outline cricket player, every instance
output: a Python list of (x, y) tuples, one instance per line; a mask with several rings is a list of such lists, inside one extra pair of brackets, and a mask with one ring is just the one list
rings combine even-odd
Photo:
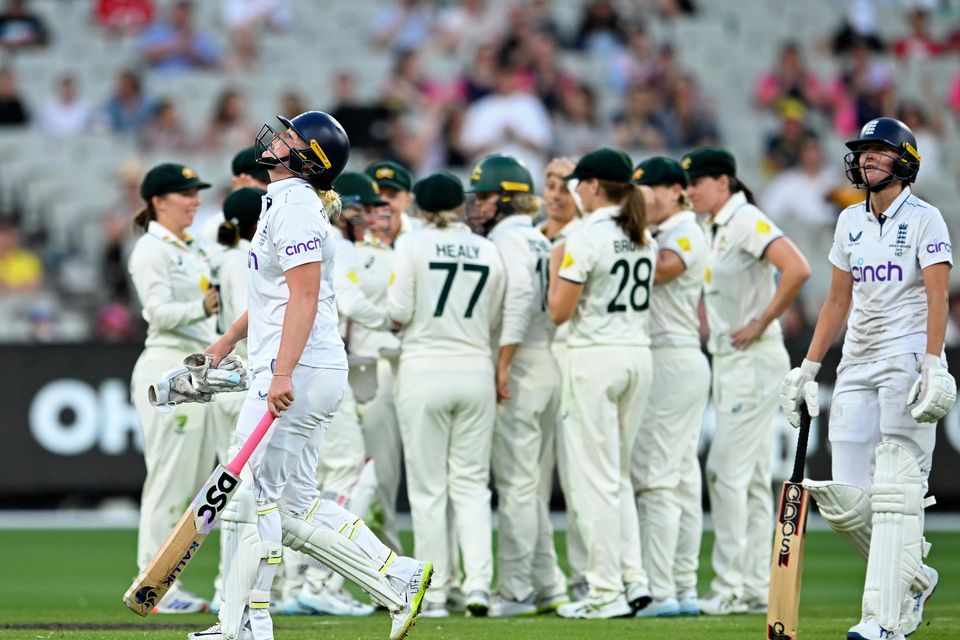
[(688, 193), (696, 211), (707, 214), (706, 231), (709, 247), (704, 283), (704, 301), (710, 332), (708, 347), (713, 356), (713, 401), (716, 414), (716, 428), (707, 461), (706, 472), (715, 532), (712, 560), (715, 575), (708, 593), (700, 601), (701, 612), (713, 615), (766, 612), (773, 524), (773, 498), (771, 490), (770, 461), (778, 380), (790, 367), (778, 318), (787, 309), (811, 273), (808, 263), (792, 242), (753, 204), (752, 194), (737, 177), (735, 159), (727, 150), (705, 146), (685, 156), (681, 162), (689, 178)]
[[(138, 239), (128, 260), (128, 269), (148, 326), (145, 348), (135, 365), (131, 382), (131, 395), (141, 428), (147, 474), (142, 492), (137, 555), (138, 569), (143, 570), (179, 519), (184, 507), (207, 477), (216, 457), (217, 425), (211, 404), (179, 404), (169, 413), (161, 414), (148, 402), (146, 389), (170, 370), (180, 368), (185, 354), (200, 352), (215, 339), (216, 314), (219, 310), (219, 295), (211, 283), (211, 271), (205, 249), (186, 233), (200, 204), (199, 190), (209, 188), (191, 168), (179, 164), (165, 163), (153, 167), (143, 178), (139, 189), (146, 206), (135, 215), (134, 228), (144, 233)], [(157, 613), (194, 613), (206, 610), (207, 602), (180, 587), (177, 581), (156, 607)]]
[(812, 417), (819, 413), (816, 377), (822, 359), (849, 317), (831, 405), (829, 432), (832, 455), (832, 482), (807, 482), (824, 518), (853, 545), (867, 563), (860, 622), (848, 631), (847, 638), (855, 640), (901, 640), (920, 628), (924, 604), (938, 584), (938, 572), (922, 562), (930, 546), (923, 540), (923, 511), (933, 500), (926, 498), (937, 424), (956, 400), (956, 383), (947, 370), (943, 352), (952, 251), (948, 229), (939, 210), (911, 193), (922, 160), (912, 131), (897, 119), (882, 117), (866, 122), (858, 137), (847, 142), (846, 175), (855, 187), (868, 191), (865, 201), (844, 209), (838, 220), (829, 259), (834, 268), (830, 291), (823, 306), (804, 362), (784, 379), (780, 401), (792, 426), (798, 426), (800, 402), (805, 402)]
[(239, 447), (266, 410), (276, 418), (265, 446), (258, 449), (244, 470), (245, 481), (222, 515), (227, 557), (219, 625), (189, 635), (190, 639), (272, 640), (273, 626), (268, 607), (272, 580), (282, 557), (281, 543), (295, 550), (301, 550), (356, 582), (392, 613), (391, 640), (405, 637), (416, 619), (432, 574), (432, 564), (397, 555), (370, 532), (361, 519), (334, 502), (322, 499), (315, 480), (323, 437), (341, 403), (347, 383), (347, 358), (339, 333), (333, 286), (334, 244), (328, 215), (339, 215), (339, 199), (331, 185), (347, 163), (350, 143), (340, 124), (326, 113), (310, 110), (290, 120), (279, 117), (285, 128), (277, 132), (266, 124), (257, 139), (261, 162), (268, 166), (271, 180), (248, 260), (250, 278), (248, 310), (207, 351), (214, 356), (214, 367), (247, 334), (252, 383), (240, 415), (233, 447)]
[(416, 553), (430, 553), (437, 563), (435, 588), (428, 593), (424, 616), (448, 616), (447, 597), (451, 584), (449, 525), (450, 504), (464, 563), (463, 588), (468, 614), (480, 616), (488, 613), (490, 584), (493, 576), (489, 474), (496, 406), (491, 335), (500, 321), (505, 284), (504, 267), (494, 244), (472, 233), (462, 221), (464, 196), (460, 180), (450, 174), (438, 173), (419, 181), (414, 187), (415, 201), (426, 223), (424, 228), (399, 237), (395, 257), (395, 278), (388, 291), (388, 313), (402, 328), (402, 348), (397, 379), (396, 399), (405, 459)]
[[(697, 449), (710, 386), (710, 367), (701, 350), (697, 309), (701, 295), (707, 254), (707, 241), (686, 196), (687, 177), (679, 162), (663, 156), (647, 159), (634, 170), (633, 183), (650, 187), (655, 201), (647, 212), (659, 250), (650, 307), (653, 371), (652, 396), (634, 448), (632, 469), (640, 524), (641, 545), (653, 602), (637, 614), (640, 618), (700, 613), (696, 585), (700, 541), (702, 533), (701, 478)], [(693, 515), (691, 529), (682, 527), (684, 510)]]
[(548, 315), (546, 298), (550, 243), (533, 225), (532, 217), (541, 209), (541, 199), (535, 195), (533, 179), (526, 167), (511, 156), (493, 155), (482, 159), (472, 171), (470, 186), (474, 201), (468, 213), (469, 226), (495, 244), (505, 265), (507, 282), (496, 372), (498, 407), (494, 436), (492, 469), (499, 498), (498, 561), (499, 577), (498, 596), (490, 615), (499, 616), (530, 615), (541, 609), (553, 609), (567, 602), (565, 578), (557, 566), (548, 502), (553, 477), (544, 471), (553, 467), (555, 430), (560, 410), (560, 372), (549, 346), (556, 327)]
[(641, 188), (631, 183), (633, 164), (624, 152), (603, 148), (583, 156), (567, 179), (578, 179), (577, 190), (587, 216), (581, 228), (572, 233), (565, 244), (553, 249), (548, 301), (552, 318), (559, 324), (571, 321), (567, 358), (563, 368), (563, 434), (574, 507), (588, 553), (585, 576), (590, 587), (586, 599), (558, 607), (559, 616), (574, 618), (607, 618), (629, 616), (651, 603), (646, 574), (642, 564), (636, 505), (630, 475), (630, 456), (646, 409), (652, 381), (649, 329), (649, 298), (657, 261), (656, 245), (646, 228), (646, 204)]

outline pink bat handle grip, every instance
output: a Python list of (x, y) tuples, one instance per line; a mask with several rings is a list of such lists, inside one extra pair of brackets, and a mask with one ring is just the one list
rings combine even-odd
[(226, 467), (234, 475), (239, 476), (242, 469), (256, 449), (271, 426), (274, 420), (274, 418), (268, 409), (260, 420), (237, 454), (230, 460)]

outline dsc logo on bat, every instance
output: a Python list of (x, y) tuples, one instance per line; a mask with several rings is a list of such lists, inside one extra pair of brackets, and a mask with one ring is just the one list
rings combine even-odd
[(239, 478), (221, 467), (216, 474), (201, 488), (194, 500), (194, 521), (198, 533), (208, 534), (239, 484)]

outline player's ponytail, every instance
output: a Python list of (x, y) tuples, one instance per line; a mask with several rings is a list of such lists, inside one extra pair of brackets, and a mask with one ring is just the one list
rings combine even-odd
[(744, 193), (748, 203), (755, 206), (757, 205), (756, 199), (751, 189), (735, 176), (728, 176), (729, 180), (729, 190), (731, 194), (739, 192)]
[(229, 248), (235, 247), (239, 241), (240, 237), (239, 221), (236, 217), (224, 222), (219, 226), (217, 234), (217, 240), (219, 244)]
[(335, 222), (340, 217), (342, 210), (342, 203), (339, 194), (332, 189), (316, 189), (316, 192), (319, 197), (328, 218), (331, 222)]
[(143, 208), (136, 213), (133, 220), (133, 227), (134, 231), (146, 231), (150, 222), (157, 219), (156, 211), (152, 203), (153, 202), (147, 202), (144, 208)]
[(685, 190), (681, 190), (678, 196), (677, 201), (678, 206), (681, 211), (691, 211), (693, 207), (692, 201), (689, 196)]
[(637, 244), (643, 245), (647, 243), (646, 226), (646, 203), (640, 188), (629, 182), (625, 183), (599, 180), (599, 184), (609, 201), (621, 205), (621, 211), (613, 220), (621, 228), (631, 241)]

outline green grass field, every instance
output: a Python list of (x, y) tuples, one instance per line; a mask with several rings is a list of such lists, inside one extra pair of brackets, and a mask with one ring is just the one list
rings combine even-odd
[[(209, 614), (139, 618), (121, 603), (121, 597), (134, 576), (135, 531), (0, 531), (0, 543), (6, 565), (0, 585), (0, 640), (72, 639), (183, 639), (188, 631), (202, 629), (214, 623), (215, 617)], [(443, 620), (420, 620), (410, 636), (415, 639), (520, 639), (525, 638), (683, 640), (755, 639), (764, 637), (765, 617), (751, 615), (720, 618), (701, 617), (650, 620), (570, 621), (551, 616), (528, 619), (471, 619), (458, 616)], [(838, 536), (829, 532), (811, 532), (808, 536), (801, 616), (801, 640), (840, 639), (859, 616), (864, 565)], [(914, 637), (918, 640), (960, 639), (960, 533), (933, 533), (927, 536), (934, 546), (929, 560), (941, 573), (940, 587), (928, 604), (924, 625)], [(274, 617), (277, 640), (311, 640), (320, 638), (385, 640), (389, 632), (389, 620), (383, 612), (369, 618), (353, 619), (321, 617)], [(216, 541), (213, 535), (183, 576), (186, 587), (209, 597), (217, 556)], [(701, 576), (701, 593), (708, 586), (710, 537), (705, 542)], [(562, 549), (562, 534), (558, 534), (558, 548)]]

